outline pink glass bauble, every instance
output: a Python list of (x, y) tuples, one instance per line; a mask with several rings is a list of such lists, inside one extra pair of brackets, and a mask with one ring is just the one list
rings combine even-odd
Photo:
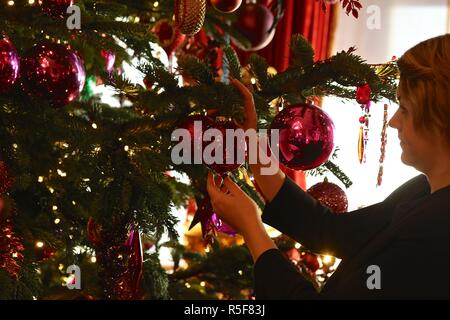
[(76, 100), (83, 89), (85, 82), (85, 70), (82, 62), (80, 58), (76, 53), (65, 46), (60, 44), (48, 43), (39, 44), (30, 49), (23, 58), (21, 75), (24, 89), (32, 96), (47, 100), (53, 107), (62, 107)]
[(330, 117), (322, 110), (315, 106), (307, 104), (299, 104), (290, 106), (284, 109), (276, 116), (271, 125), (271, 130), (277, 129), (279, 134), (279, 154), (280, 162), (290, 169), (299, 170), (309, 170), (317, 167), (323, 164), (329, 159), (334, 147), (334, 125)]

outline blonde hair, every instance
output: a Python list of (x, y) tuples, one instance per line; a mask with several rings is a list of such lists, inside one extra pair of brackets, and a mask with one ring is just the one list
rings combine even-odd
[(446, 141), (450, 144), (450, 34), (446, 34), (420, 43), (407, 51), (398, 61), (398, 65), (400, 70), (400, 82), (399, 87), (403, 99), (407, 100), (412, 106), (412, 113), (414, 125), (420, 130), (426, 130), (429, 128), (445, 137)]

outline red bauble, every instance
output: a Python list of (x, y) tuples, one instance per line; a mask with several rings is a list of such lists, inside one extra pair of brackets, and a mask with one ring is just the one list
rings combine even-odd
[[(307, 170), (315, 168), (326, 162), (332, 153), (334, 146), (334, 125), (330, 117), (322, 110), (315, 106), (307, 104), (300, 104), (286, 107), (276, 116), (271, 125), (271, 130), (277, 129), (279, 133), (279, 156), (280, 162), (290, 169), (299, 170)], [(271, 146), (273, 151), (275, 146)]]
[(242, 6), (238, 11), (237, 21), (232, 25), (251, 42), (251, 47), (247, 48), (238, 43), (237, 44), (243, 51), (255, 51), (260, 50), (267, 46), (272, 40), (275, 34), (275, 27), (271, 31), (274, 21), (274, 15), (268, 8), (260, 4), (247, 4)]
[(155, 33), (162, 48), (164, 49), (168, 56), (171, 56), (182, 44), (185, 40), (186, 36), (179, 31), (175, 26), (174, 23), (166, 19), (162, 19), (155, 24), (151, 30), (151, 32)]
[(300, 260), (306, 267), (310, 271), (314, 273), (320, 268), (320, 263), (318, 259), (318, 256), (310, 252), (302, 252), (300, 255)]
[(231, 13), (235, 11), (241, 6), (242, 2), (242, 0), (211, 0), (211, 3), (213, 7), (219, 11), (227, 13)]
[(194, 36), (189, 38), (182, 49), (183, 53), (195, 56), (199, 59), (209, 63), (212, 68), (216, 72), (221, 69), (222, 65), (223, 55), (223, 50), (218, 42), (208, 36), (204, 30), (202, 30)]
[(356, 101), (360, 104), (361, 104), (365, 105), (370, 103), (371, 99), (371, 89), (369, 85), (370, 84), (364, 84), (366, 85), (358, 86), (356, 93)]
[(12, 43), (6, 38), (4, 38), (0, 33), (0, 94), (4, 93), (10, 89), (15, 83), (18, 77), (19, 69), (19, 62), (20, 60), (16, 50)]
[(53, 107), (62, 107), (72, 102), (78, 98), (85, 84), (85, 70), (82, 62), (79, 56), (73, 51), (63, 45), (50, 43), (43, 43), (35, 46), (27, 52), (22, 61), (22, 71), (21, 73), (25, 90), (31, 95), (48, 100)]
[(69, 6), (73, 5), (74, 1), (72, 0), (39, 0), (39, 3), (42, 7), (43, 12), (44, 12), (53, 18), (59, 19), (63, 19), (66, 15), (67, 9)]
[[(228, 120), (224, 117), (218, 117), (212, 129), (220, 130), (221, 134), (213, 139), (211, 142), (207, 142), (207, 146), (204, 151), (204, 156), (208, 158), (211, 157), (210, 161), (205, 160), (207, 166), (218, 174), (220, 175), (224, 175), (240, 167), (245, 162), (246, 152), (246, 143), (244, 139), (241, 141), (235, 138), (233, 142), (227, 138), (227, 130), (234, 131), (238, 129), (236, 125), (232, 120)], [(216, 150), (222, 150), (222, 155), (216, 155)]]
[(307, 193), (320, 202), (321, 204), (330, 208), (336, 213), (342, 213), (347, 212), (348, 208), (348, 202), (347, 197), (344, 191), (337, 185), (326, 180), (325, 181), (317, 184), (308, 189)]
[(190, 164), (203, 164), (203, 149), (207, 146), (207, 142), (203, 141), (203, 135), (206, 130), (210, 129), (213, 125), (213, 121), (208, 117), (203, 115), (198, 114), (196, 115), (192, 115), (183, 121), (179, 127), (179, 128), (188, 130), (190, 136), (191, 142), (191, 147)]
[(42, 262), (53, 257), (55, 255), (56, 251), (56, 249), (45, 244), (41, 247), (35, 247), (35, 253), (36, 261), (38, 262)]

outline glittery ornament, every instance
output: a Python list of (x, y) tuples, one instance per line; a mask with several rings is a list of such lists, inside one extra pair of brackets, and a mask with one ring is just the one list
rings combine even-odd
[(0, 269), (6, 270), (8, 274), (12, 277), (17, 278), (19, 273), (21, 269), (20, 265), (24, 258), (23, 254), (24, 248), (22, 241), (17, 234), (13, 231), (13, 227), (11, 222), (8, 220), (0, 225)]
[(192, 36), (199, 32), (203, 25), (205, 19), (206, 11), (206, 0), (175, 0), (175, 15), (176, 25), (182, 33), (188, 36)]
[(307, 193), (320, 202), (321, 204), (330, 208), (336, 213), (342, 213), (347, 212), (348, 208), (348, 200), (346, 195), (344, 191), (337, 185), (329, 182), (326, 178), (323, 182), (316, 184), (307, 190)]

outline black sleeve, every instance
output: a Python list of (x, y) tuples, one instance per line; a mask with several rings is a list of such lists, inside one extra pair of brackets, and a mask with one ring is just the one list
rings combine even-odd
[(280, 190), (272, 201), (266, 205), (262, 217), (264, 222), (272, 226), (300, 243), (315, 252), (329, 254), (344, 259), (352, 255), (387, 225), (390, 221), (396, 204), (400, 201), (420, 191), (429, 186), (423, 176), (419, 176), (404, 184), (393, 193), (383, 202), (358, 210), (341, 214), (336, 214), (329, 208), (321, 204), (295, 184), (291, 179), (287, 177)]
[(255, 291), (256, 299), (261, 300), (265, 300), (269, 299), (274, 300), (295, 300), (318, 299), (319, 295), (313, 285), (303, 277), (297, 269), (282, 254), (278, 249), (271, 249), (264, 252), (257, 260), (254, 267), (255, 285)]

